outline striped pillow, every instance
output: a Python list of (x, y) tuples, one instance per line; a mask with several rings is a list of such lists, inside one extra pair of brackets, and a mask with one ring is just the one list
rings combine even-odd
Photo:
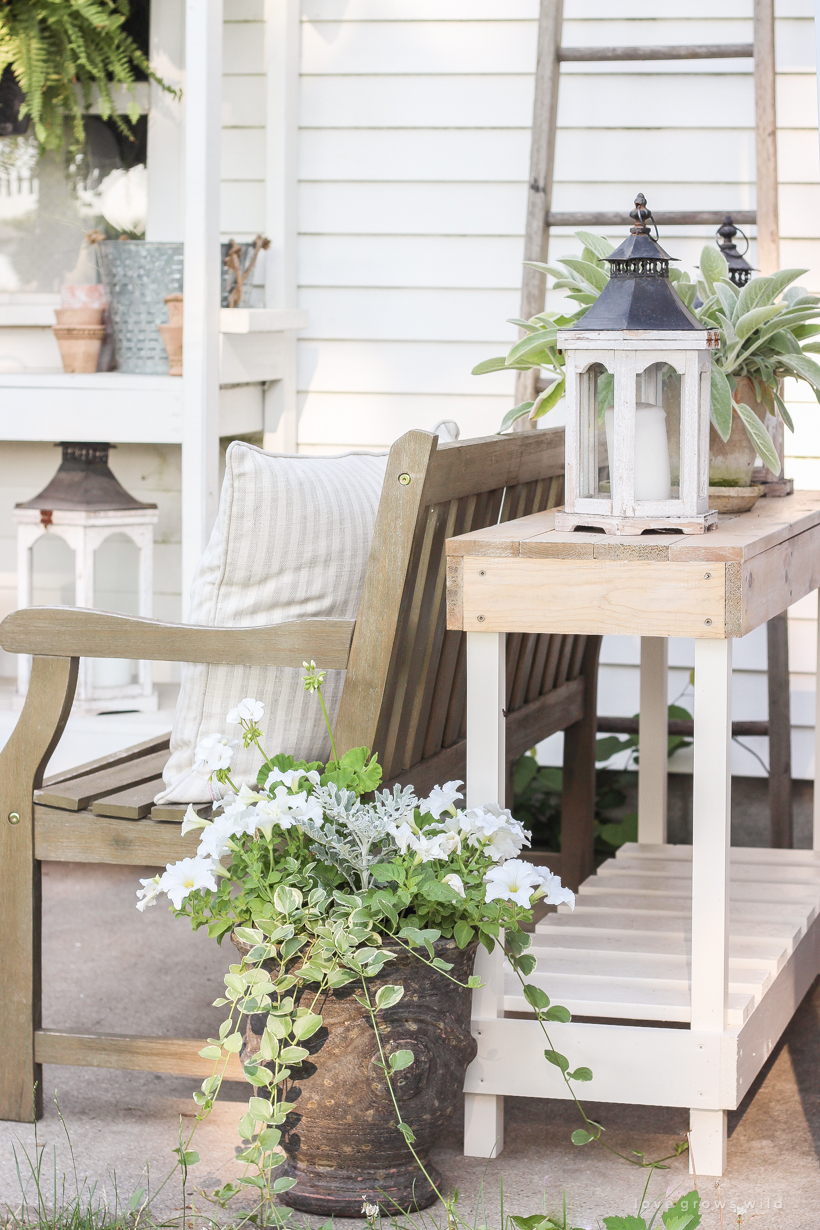
[[(336, 457), (281, 456), (235, 440), (229, 447), (217, 521), (192, 585), (190, 622), (198, 625), (257, 626), (307, 618), (356, 618), (388, 455), (352, 453)], [(194, 750), (200, 739), (216, 731), (238, 736), (239, 728), (226, 728), (226, 712), (249, 695), (265, 703), (263, 746), (271, 753), (284, 752), (308, 759), (328, 759), (329, 742), (317, 699), (304, 693), (301, 669), (184, 664), (170, 747), (171, 755), (163, 773), (166, 789), (155, 798), (158, 804), (207, 802), (212, 796), (208, 781), (193, 768)], [(255, 779), (259, 753), (239, 748), (233, 757), (232, 777), (237, 784)], [(332, 722), (338, 712), (345, 671), (328, 671), (324, 693)]]

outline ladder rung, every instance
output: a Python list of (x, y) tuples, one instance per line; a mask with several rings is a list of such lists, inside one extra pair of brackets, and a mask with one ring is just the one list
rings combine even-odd
[[(622, 212), (551, 212), (547, 215), (545, 226), (550, 227), (565, 226), (569, 227), (588, 226), (623, 226), (626, 221), (626, 215)], [(712, 225), (719, 226), (723, 222), (727, 211), (653, 211), (653, 218), (660, 225)], [(756, 211), (735, 211), (730, 211), (733, 221), (742, 225), (755, 225), (757, 220)]]
[(557, 57), (559, 61), (629, 61), (674, 60), (725, 58), (754, 58), (754, 47), (752, 43), (744, 44), (737, 44), (719, 44), (604, 47), (563, 47), (558, 50)]

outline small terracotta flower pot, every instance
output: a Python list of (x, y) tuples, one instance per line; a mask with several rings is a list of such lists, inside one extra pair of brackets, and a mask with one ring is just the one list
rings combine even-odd
[(183, 293), (174, 293), (165, 297), (164, 301), (167, 306), (169, 318), (169, 324), (172, 326), (177, 326), (181, 327), (183, 323)]
[(169, 363), (169, 375), (174, 376), (182, 376), (182, 325), (167, 324), (158, 326), (168, 355)]
[(103, 307), (78, 307), (54, 309), (58, 326), (97, 326), (103, 324)]
[(101, 324), (84, 326), (57, 325), (52, 328), (61, 353), (64, 371), (72, 373), (96, 373), (101, 343), (105, 332), (105, 327)]

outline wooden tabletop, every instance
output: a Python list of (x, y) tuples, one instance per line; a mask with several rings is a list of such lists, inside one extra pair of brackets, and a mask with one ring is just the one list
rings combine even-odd
[(820, 492), (799, 492), (783, 499), (760, 499), (752, 512), (721, 516), (717, 528), (699, 536), (662, 533), (615, 537), (593, 532), (561, 532), (554, 530), (554, 509), (448, 540), (448, 628), (475, 631), (606, 633), (723, 638), (744, 635), (820, 586)]

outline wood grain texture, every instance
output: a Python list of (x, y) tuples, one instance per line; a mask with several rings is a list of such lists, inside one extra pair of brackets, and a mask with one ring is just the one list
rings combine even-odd
[(178, 825), (146, 819), (131, 822), (93, 814), (87, 811), (75, 813), (34, 805), (34, 857), (39, 860), (116, 864), (120, 865), (165, 867), (169, 863), (196, 854), (200, 833), (192, 832), (182, 836)]
[(34, 791), (34, 803), (75, 812), (86, 809), (93, 802), (127, 787), (137, 786), (161, 776), (168, 757), (167, 751), (162, 750), (134, 760), (130, 760), (108, 769), (101, 769), (66, 782)]
[(774, 274), (780, 267), (779, 246), (777, 147), (775, 81), (775, 37), (774, 0), (754, 0), (753, 8), (757, 202), (758, 261), (761, 272), (766, 275)]
[[(34, 658), (26, 703), (0, 758), (0, 934), (4, 938), (0, 948), (0, 1030), (4, 1039), (4, 1054), (0, 1072), (0, 1118), (29, 1122), (42, 1111), (41, 1076), (34, 1051), (34, 1030), (40, 1027), (41, 1003), (40, 936), (41, 921), (40, 872), (35, 846), (32, 794), (42, 783), (45, 767), (61, 736), (73, 702), (79, 665), (77, 658)], [(20, 820), (10, 824), (8, 817), (15, 813)]]
[(633, 635), (723, 637), (725, 625), (724, 564), (714, 564), (706, 572), (699, 564), (644, 561), (579, 561), (555, 559), (484, 559), (465, 557), (463, 581), (463, 629), (480, 631), (565, 632), (570, 629), (577, 634), (626, 634)]
[(790, 848), (794, 845), (791, 764), (791, 732), (790, 687), (787, 614), (785, 610), (767, 622), (767, 674), (769, 745), (769, 773), (770, 845), (775, 848)]
[(92, 805), (92, 814), (130, 820), (142, 819), (151, 813), (154, 799), (164, 787), (162, 776), (148, 780), (140, 785), (133, 785), (97, 800)]
[(59, 783), (68, 782), (97, 770), (105, 768), (109, 769), (152, 753), (168, 750), (170, 743), (170, 732), (164, 735), (154, 737), (131, 746), (120, 752), (110, 754), (57, 774), (44, 777), (43, 787), (49, 788)]
[[(430, 504), (474, 494), (479, 488), (488, 491), (541, 479), (547, 476), (564, 476), (564, 428), (549, 428), (520, 436), (491, 436), (469, 441), (462, 445), (455, 442), (441, 444), (438, 449), (436, 464), (429, 477), (425, 495)], [(471, 451), (469, 466), (456, 450), (465, 448), (468, 443)]]
[(772, 618), (820, 585), (820, 528), (815, 527), (752, 557), (741, 566), (740, 622), (743, 635)]
[[(101, 1035), (64, 1032), (53, 1030), (37, 1030), (34, 1036), (35, 1053), (38, 1064), (55, 1064), (73, 1066), (137, 1070), (203, 1078), (212, 1075), (215, 1062), (200, 1057), (197, 1052), (208, 1044), (205, 1040), (169, 1038), (132, 1035)], [(225, 1079), (244, 1081), (244, 1074), (238, 1056), (230, 1056)]]
[(303, 620), (257, 628), (215, 628), (169, 623), (84, 609), (39, 607), (12, 612), (0, 623), (0, 646), (10, 653), (29, 653), (60, 657), (106, 657), (234, 665), (260, 665), (300, 668), (304, 659), (320, 660), (325, 669), (345, 669), (355, 622), (348, 620)]

